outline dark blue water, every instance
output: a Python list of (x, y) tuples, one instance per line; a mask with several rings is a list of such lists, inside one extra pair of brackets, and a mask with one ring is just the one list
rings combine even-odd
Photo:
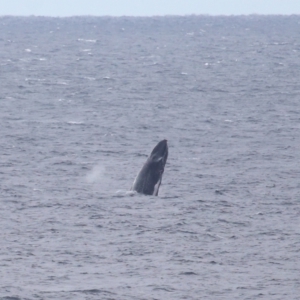
[[(300, 16), (200, 17), (133, 18), (84, 17), (78, 18), (0, 17), (0, 179), (1, 199), (0, 222), (0, 299), (279, 299), (300, 299), (300, 163), (300, 97)], [(137, 173), (156, 143), (165, 137), (169, 142), (169, 156), (158, 198), (128, 193)]]

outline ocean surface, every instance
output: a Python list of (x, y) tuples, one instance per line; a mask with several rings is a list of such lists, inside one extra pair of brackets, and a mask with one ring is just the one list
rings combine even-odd
[[(300, 16), (253, 16), (235, 17), (207, 16), (135, 18), (89, 17), (55, 18), (37, 17), (0, 17), (0, 206), (0, 300), (59, 299), (103, 299), (107, 300), (196, 299), (300, 299)], [(135, 194), (129, 191), (135, 177), (155, 145), (162, 139), (168, 139), (169, 155), (158, 197)]]

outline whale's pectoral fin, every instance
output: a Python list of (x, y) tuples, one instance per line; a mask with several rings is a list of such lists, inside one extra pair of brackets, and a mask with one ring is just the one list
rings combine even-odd
[(153, 194), (154, 196), (158, 196), (159, 187), (160, 187), (162, 179), (162, 175), (161, 175), (157, 183), (154, 187), (154, 191)]

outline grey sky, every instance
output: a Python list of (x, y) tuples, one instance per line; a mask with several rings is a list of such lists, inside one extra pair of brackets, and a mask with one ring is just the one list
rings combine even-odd
[(208, 14), (214, 15), (249, 14), (300, 14), (300, 0), (0, 0), (0, 15), (31, 15), (54, 16), (92, 15), (99, 16), (105, 15), (120, 16), (124, 15), (133, 16), (171, 15)]

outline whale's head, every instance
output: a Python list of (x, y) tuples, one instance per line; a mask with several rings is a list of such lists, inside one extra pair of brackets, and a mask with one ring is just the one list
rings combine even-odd
[(157, 144), (152, 151), (149, 158), (154, 162), (161, 162), (163, 165), (163, 167), (166, 163), (168, 156), (168, 146), (166, 138)]

